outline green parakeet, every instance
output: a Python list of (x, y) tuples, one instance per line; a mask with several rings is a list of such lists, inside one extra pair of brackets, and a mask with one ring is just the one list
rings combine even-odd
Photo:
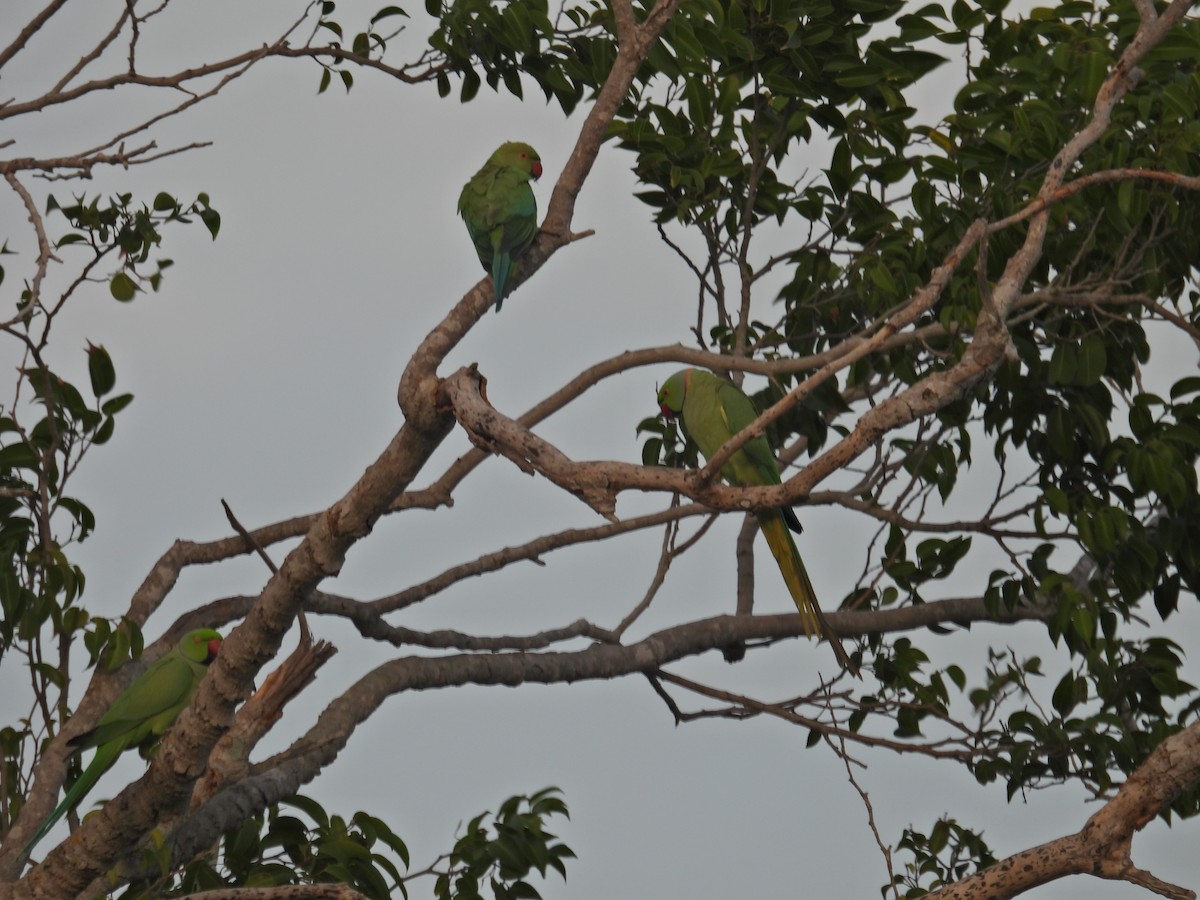
[(207, 667), (217, 655), (222, 638), (216, 630), (201, 628), (187, 633), (177, 646), (146, 669), (114, 702), (93, 729), (71, 739), (68, 743), (74, 752), (95, 746), (96, 751), (91, 761), (54, 810), (25, 846), (21, 859), (27, 858), (35, 846), (69, 810), (75, 808), (124, 750), (135, 747), (147, 748), (166, 732), (189, 702)]
[[(751, 400), (735, 385), (704, 370), (690, 368), (671, 375), (658, 392), (658, 402), (663, 415), (670, 419), (679, 417), (685, 432), (695, 443), (705, 458), (710, 459), (732, 436), (750, 425), (758, 414)], [(809, 635), (821, 635), (829, 641), (840, 663), (856, 677), (860, 674), (821, 613), (813, 587), (789, 529), (800, 532), (800, 524), (793, 511), (785, 508), (757, 511), (756, 517)], [(721, 476), (733, 486), (771, 485), (781, 483), (778, 465), (766, 439), (760, 436), (749, 441), (729, 458), (721, 470)]]
[(507, 284), (514, 260), (527, 250), (538, 232), (536, 200), (529, 183), (542, 175), (541, 158), (530, 145), (518, 142), (508, 142), (501, 145), (478, 172), (464, 186), (458, 201), (458, 212), (463, 218), (483, 268), (492, 274), (498, 312), (507, 293)]

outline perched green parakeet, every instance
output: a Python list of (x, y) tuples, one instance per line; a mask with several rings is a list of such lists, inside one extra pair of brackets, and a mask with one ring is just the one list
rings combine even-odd
[(188, 703), (210, 664), (218, 653), (222, 638), (216, 630), (202, 628), (186, 633), (177, 646), (146, 669), (114, 702), (93, 729), (71, 739), (68, 743), (75, 752), (92, 746), (97, 749), (91, 761), (47, 819), (27, 843), (22, 853), (22, 859), (27, 858), (35, 846), (69, 810), (75, 808), (124, 750), (135, 747), (148, 748), (169, 728)]
[(542, 172), (540, 157), (530, 145), (518, 142), (508, 142), (501, 145), (478, 172), (464, 186), (458, 201), (458, 212), (463, 218), (483, 268), (492, 274), (497, 312), (501, 308), (514, 260), (527, 250), (538, 232), (536, 201), (529, 182), (540, 177)]
[[(705, 370), (690, 368), (671, 375), (658, 392), (658, 402), (663, 415), (670, 419), (680, 417), (684, 431), (695, 443), (705, 458), (709, 459), (734, 435), (751, 424), (758, 414), (751, 400), (736, 385)], [(856, 677), (860, 672), (829, 627), (821, 613), (813, 587), (789, 529), (800, 531), (800, 524), (793, 511), (785, 508), (757, 511), (756, 517), (804, 623), (806, 634), (824, 636), (830, 643), (840, 663)], [(766, 439), (761, 436), (752, 439), (730, 457), (721, 470), (722, 477), (733, 486), (771, 485), (781, 483), (778, 465)]]

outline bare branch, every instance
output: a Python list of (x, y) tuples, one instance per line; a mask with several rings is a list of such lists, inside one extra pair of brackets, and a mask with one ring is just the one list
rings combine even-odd
[[(386, 662), (358, 681), (324, 710), (317, 723), (287, 750), (255, 767), (255, 774), (223, 791), (182, 824), (170, 838), (176, 858), (186, 858), (211, 844), (223, 830), (272, 803), (290, 796), (335, 759), (357, 725), (371, 716), (388, 697), (404, 692), (470, 684), (515, 686), (526, 682), (550, 683), (612, 678), (638, 673), (664, 677), (661, 668), (672, 661), (732, 644), (804, 636), (803, 618), (798, 614), (763, 616), (722, 616), (670, 627), (630, 645), (595, 643), (583, 651), (468, 654), (442, 657), (406, 657)], [(1043, 617), (1043, 611), (1019, 608), (1010, 614), (992, 615), (981, 600), (936, 601), (922, 606), (860, 613), (843, 611), (826, 614), (832, 628), (840, 635), (882, 630), (907, 630), (952, 622), (1013, 621)], [(913, 750), (912, 745), (864, 736), (799, 716), (785, 704), (771, 706), (770, 713), (796, 721), (812, 722), (817, 728), (901, 752)], [(928, 747), (914, 752), (949, 756), (958, 753)]]
[[(629, 614), (625, 616), (614, 630), (614, 637), (619, 639), (628, 629), (649, 607), (665, 580), (667, 571), (675, 556), (674, 543), (678, 530), (678, 521), (668, 523), (664, 530), (659, 557), (651, 583), (642, 599)], [(677, 503), (677, 498), (673, 498), (673, 503)]]
[[(119, 15), (117, 21), (107, 35), (101, 39), (93, 49), (82, 57), (51, 89), (49, 93), (53, 94), (61, 91), (85, 68), (101, 56), (106, 48), (117, 38), (127, 22), (132, 16), (132, 3), (126, 3)], [(129, 70), (133, 70), (132, 59)], [(131, 41), (131, 55), (133, 41)]]
[(64, 6), (67, 0), (51, 0), (21, 31), (11, 43), (0, 52), (0, 69), (9, 62), (15, 55), (21, 51), (32, 36), (58, 11)]
[(38, 305), (41, 295), (41, 287), (51, 260), (59, 261), (53, 252), (46, 234), (42, 217), (27, 189), (11, 172), (5, 172), (5, 179), (22, 200), (28, 214), (28, 220), (33, 225), (37, 239), (38, 255), (35, 273), (30, 286), (30, 297), (24, 309), (18, 312), (17, 319), (32, 314), (32, 310)]
[(46, 158), (20, 157), (0, 162), (0, 172), (7, 174), (23, 171), (33, 171), (47, 173), (70, 170), (69, 174), (56, 177), (69, 177), (90, 176), (96, 166), (109, 165), (127, 168), (133, 165), (144, 164), (190, 150), (212, 146), (210, 141), (191, 143), (155, 153), (149, 152), (157, 149), (157, 143), (151, 142), (132, 150), (122, 150), (116, 153), (89, 152), (74, 156)]
[[(569, 529), (535, 539), (529, 542), (484, 555), (473, 561), (447, 570), (435, 578), (388, 597), (381, 598), (365, 605), (364, 611), (374, 617), (411, 606), (465, 579), (498, 570), (517, 561), (530, 561), (540, 564), (540, 557), (550, 551), (583, 543), (597, 541), (638, 530), (676, 522), (685, 517), (710, 513), (703, 506), (691, 505), (684, 507), (674, 505), (663, 511), (591, 528)], [(365, 616), (357, 621), (362, 628), (366, 625)]]

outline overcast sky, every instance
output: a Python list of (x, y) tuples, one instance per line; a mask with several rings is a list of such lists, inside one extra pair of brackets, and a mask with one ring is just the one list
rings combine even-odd
[[(532, 89), (526, 103), (485, 93), (468, 106), (362, 72), (348, 97), (337, 87), (317, 97), (318, 67), (292, 60), (262, 64), (212, 100), (154, 130), (160, 146), (211, 140), (214, 145), (125, 172), (99, 170), (91, 183), (54, 185), (55, 194), (133, 191), (148, 202), (159, 189), (186, 200), (206, 190), (223, 219), (216, 243), (200, 226), (167, 229), (162, 254), (175, 260), (160, 293), (119, 305), (101, 284), (78, 295), (55, 327), (51, 365), (86, 385), (84, 341), (106, 345), (117, 366), (118, 389), (136, 394), (109, 445), (92, 453), (72, 488), (97, 513), (98, 532), (72, 553), (88, 574), (87, 606), (94, 614), (119, 616), (152, 564), (176, 538), (207, 540), (228, 535), (221, 497), (249, 528), (324, 508), (343, 494), (401, 425), (395, 386), (412, 349), (481, 274), (455, 205), (460, 187), (502, 140), (527, 140), (540, 151), (546, 173), (534, 190), (543, 209), (583, 118), (543, 104)], [(382, 817), (409, 843), (416, 869), (452, 846), (457, 825), (512, 794), (563, 788), (573, 819), (554, 823), (580, 859), (539, 887), (546, 898), (876, 897), (888, 874), (842, 762), (824, 747), (805, 751), (806, 732), (771, 720), (700, 722), (679, 727), (642, 677), (608, 683), (444, 690), (397, 696), (355, 734), (349, 748), (306, 792), (345, 816), (361, 808)], [(689, 340), (697, 293), (690, 274), (658, 240), (648, 209), (633, 197), (632, 156), (607, 145), (578, 202), (574, 225), (598, 233), (563, 250), (473, 331), (442, 371), (478, 361), (496, 407), (517, 415), (588, 365), (628, 349)], [(393, 592), (479, 555), (564, 528), (599, 524), (596, 515), (573, 498), (493, 457), (459, 490), (453, 509), (393, 516), (350, 553), (343, 574), (326, 589), (363, 599)], [(394, 619), (400, 625), (488, 634), (562, 625), (581, 617), (612, 627), (640, 600), (654, 570), (661, 534), (647, 531), (606, 545), (563, 551), (456, 587)], [(965, 771), (914, 758), (853, 750), (883, 840), (893, 843), (909, 823), (924, 830), (946, 811), (980, 830), (1000, 857), (1079, 828), (1096, 807), (1071, 787), (1005, 802), (1003, 785), (979, 788)], [(224, 49), (257, 46), (283, 30), (296, 3), (184, 3), (147, 25), (141, 59), (146, 70), (215, 60)], [(677, 365), (612, 378), (537, 430), (573, 458), (639, 460), (636, 422), (655, 412), (654, 387)], [(670, 623), (732, 610), (733, 542), (740, 520), (727, 516), (696, 551), (680, 560), (632, 639)], [(150, 99), (121, 93), (5, 123), (8, 155), (69, 153), (94, 144), (136, 119)], [(731, 668), (714, 652), (673, 670), (776, 700), (810, 689), (835, 667), (827, 647), (793, 640)], [(56, 79), (80, 36), (95, 35), (117, 2), (70, 5), (3, 74), (0, 101)], [(837, 599), (854, 585), (868, 532), (836, 510), (807, 509), (802, 544), (819, 596)], [(320, 674), (307, 707), (290, 709), (262, 756), (308, 728), (322, 702), (398, 651), (366, 647), (353, 630), (321, 618), (314, 629), (343, 650)], [(249, 558), (186, 573), (147, 631), (152, 639), (182, 611), (219, 597), (258, 592), (267, 578), (261, 563)], [(1194, 825), (1169, 830), (1155, 822), (1135, 844), (1135, 863), (1174, 883), (1200, 884)], [(937, 639), (938, 653), (964, 664), (975, 683), (988, 643), (1046, 655), (1054, 651), (1040, 628), (1027, 625)], [(6, 258), (0, 302), (12, 309), (35, 252), (16, 194), (0, 192), (0, 233), (20, 255)], [(1058, 898), (1133, 897), (1138, 889), (1080, 878), (1032, 894)], [(761, 545), (758, 610), (784, 612), (792, 603)], [(421, 488), (470, 445), (456, 431), (417, 481)], [(130, 758), (102, 782), (95, 796), (111, 796), (142, 764)], [(1172, 637), (1186, 645), (1197, 637), (1197, 615), (1191, 610), (1172, 622)], [(1195, 347), (1174, 342), (1162, 353), (1181, 369), (1195, 368)], [(659, 507), (663, 498), (622, 495), (621, 516)], [(42, 4), (9, 0), (3, 19), (22, 23)], [(9, 384), (17, 361), (13, 341), (0, 339), (0, 368)], [(50, 290), (76, 273), (67, 252)], [(946, 596), (981, 588), (966, 580), (947, 586)], [(426, 34), (430, 22), (414, 8), (413, 33)]]

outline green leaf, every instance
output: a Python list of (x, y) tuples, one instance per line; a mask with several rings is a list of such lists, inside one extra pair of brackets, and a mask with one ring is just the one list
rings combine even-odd
[(113, 416), (123, 409), (127, 407), (134, 399), (132, 394), (126, 393), (109, 399), (101, 405), (101, 411), (104, 415)]
[(100, 397), (110, 392), (115, 387), (115, 368), (107, 351), (101, 346), (93, 345), (89, 343), (87, 349), (89, 374), (93, 392), (96, 397)]
[(198, 215), (210, 233), (213, 240), (217, 238), (220, 229), (221, 221), (220, 213), (210, 207), (205, 207), (198, 210)]
[(108, 417), (103, 420), (101, 425), (97, 428), (92, 437), (93, 444), (100, 445), (107, 443), (110, 439), (115, 429), (115, 419)]
[(472, 70), (467, 70), (463, 75), (463, 81), (461, 86), (460, 99), (460, 103), (466, 103), (471, 101), (476, 96), (481, 85), (481, 80), (477, 74)]
[(382, 8), (371, 17), (370, 24), (374, 25), (387, 18), (395, 16), (402, 16), (408, 18), (409, 14), (402, 8), (393, 5)]
[(1088, 386), (1098, 383), (1105, 373), (1107, 362), (1107, 351), (1106, 342), (1103, 336), (1095, 332), (1086, 336), (1079, 347), (1079, 351), (1075, 358), (1076, 368), (1074, 375), (1075, 382), (1083, 386)]
[(838, 197), (844, 197), (849, 189), (851, 181), (851, 155), (848, 141), (842, 140), (835, 145), (830, 167), (826, 171), (831, 186)]
[(35, 448), (28, 443), (23, 442), (0, 447), (0, 472), (15, 469), (24, 469), (37, 470), (40, 466), (41, 457)]
[(140, 289), (132, 279), (124, 272), (119, 272), (111, 278), (110, 287), (110, 291), (113, 297), (119, 301), (124, 302), (128, 302), (133, 300), (136, 294)]

